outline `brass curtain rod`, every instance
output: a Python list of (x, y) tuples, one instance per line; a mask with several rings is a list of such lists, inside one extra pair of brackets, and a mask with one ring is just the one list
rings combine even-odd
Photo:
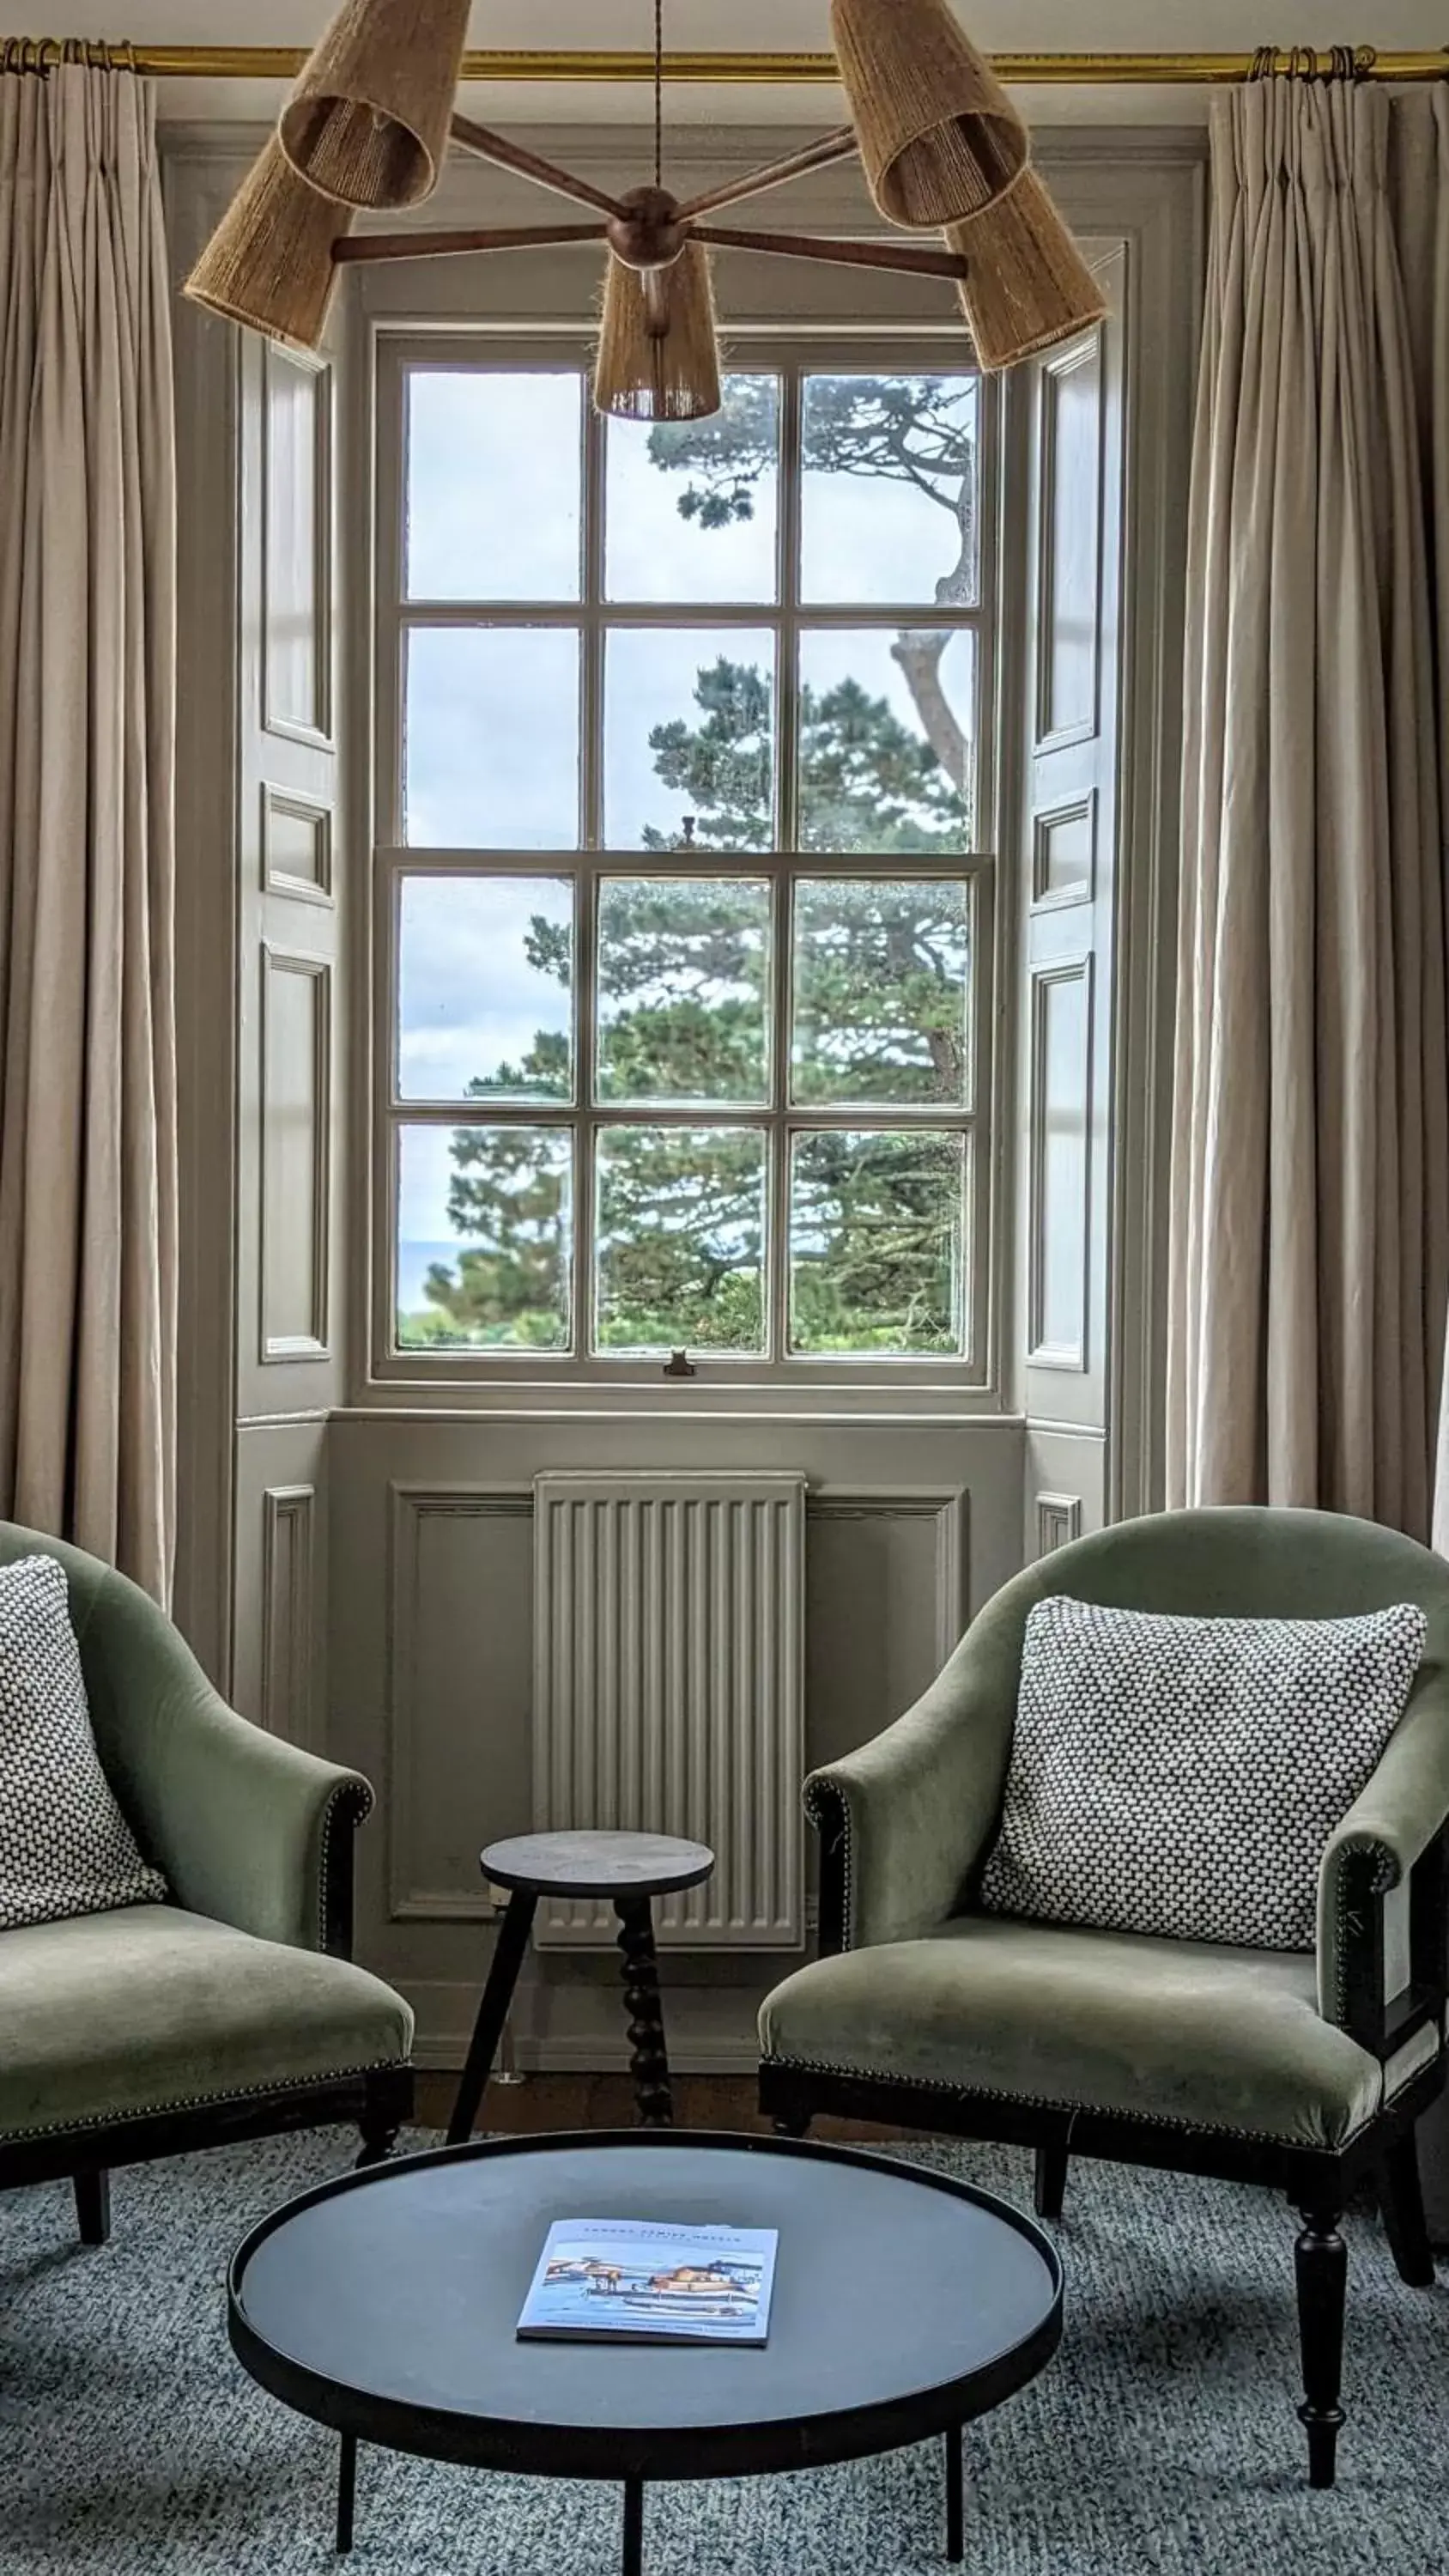
[[(992, 58), (997, 74), (1011, 86), (1221, 85), (1246, 82), (1267, 72), (1321, 79), (1348, 73), (1357, 78), (1398, 84), (1449, 79), (1449, 50), (1383, 53), (1368, 45), (1351, 48), (1267, 48), (1251, 53), (1108, 53), (998, 54)], [(305, 48), (158, 45), (12, 37), (0, 40), (0, 69), (46, 71), (67, 59), (105, 68), (125, 68), (153, 78), (282, 80), (296, 76), (306, 58)], [(480, 50), (465, 54), (461, 78), (468, 83), (614, 84), (652, 81), (653, 56), (642, 51), (560, 51)], [(838, 83), (837, 63), (829, 53), (680, 52), (665, 56), (665, 75), (673, 84), (822, 87)]]

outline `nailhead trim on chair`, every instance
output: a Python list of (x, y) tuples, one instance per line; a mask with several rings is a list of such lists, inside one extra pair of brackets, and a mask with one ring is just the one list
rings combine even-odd
[(833, 1800), (841, 1818), (843, 1910), (842, 1929), (842, 1947), (849, 1951), (853, 1946), (853, 1869), (852, 1820), (848, 1796), (826, 1775), (820, 1779), (806, 1782), (802, 1801), (808, 1821), (818, 1833), (826, 1821), (827, 1802)]
[(1390, 1847), (1370, 1837), (1351, 1840), (1340, 1847), (1334, 1872), (1335, 1898), (1335, 1939), (1336, 1959), (1335, 2010), (1340, 2028), (1346, 2026), (1349, 2003), (1347, 1984), (1348, 1951), (1359, 1926), (1348, 1901), (1347, 1869), (1340, 1865), (1352, 1855), (1365, 1854), (1372, 1856), (1375, 1865), (1368, 1892), (1374, 1899), (1386, 1894), (1399, 1884), (1402, 1876), (1397, 1857)]
[(352, 1831), (360, 1826), (374, 1809), (375, 1797), (371, 1785), (359, 1776), (343, 1782), (331, 1795), (324, 1810), (321, 1829), (317, 1905), (318, 1948), (325, 1952), (328, 1928), (327, 1905), (334, 1828), (343, 1810), (348, 1810), (345, 1820)]
[[(978, 2098), (1066, 2116), (1091, 2115), (1095, 2106), (1069, 2102), (983, 2086), (957, 2087), (914, 2076), (886, 2074), (880, 2070), (820, 2061), (768, 2056), (763, 2061), (764, 2066), (804, 2076), (821, 2075), (935, 2094), (948, 2094), (964, 2105)], [(1176, 2119), (1165, 2115), (1134, 2111), (1101, 2113), (1108, 2117), (1185, 2135), (1214, 2135), (1301, 2150), (1308, 2149), (1341, 2154), (1372, 2125), (1377, 2112), (1331, 2149), (1318, 2142), (1221, 2123)]]
[(69, 2134), (81, 2135), (90, 2130), (245, 2101), (260, 2096), (282, 2092), (326, 2091), (336, 2084), (394, 2069), (405, 2070), (410, 2062), (406, 2059), (389, 2059), (337, 2068), (321, 2075), (290, 2083), (273, 2080), (204, 2096), (186, 2097), (89, 2116), (81, 2120), (53, 2122), (17, 2131), (0, 2133), (0, 2146), (25, 2144), (38, 2139)]

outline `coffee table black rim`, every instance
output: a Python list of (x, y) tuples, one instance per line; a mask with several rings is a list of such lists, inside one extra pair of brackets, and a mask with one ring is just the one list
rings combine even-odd
[[(228, 2275), (228, 2332), (233, 2349), (253, 2379), (293, 2409), (348, 2437), (416, 2456), (553, 2478), (654, 2483), (782, 2472), (849, 2461), (954, 2432), (1002, 2403), (1040, 2374), (1062, 2337), (1063, 2267), (1050, 2239), (1031, 2217), (994, 2195), (923, 2165), (822, 2142), (719, 2132), (628, 2130), (517, 2136), (437, 2149), (337, 2177), (293, 2199), (253, 2227), (233, 2258)], [(247, 2266), (263, 2240), (304, 2210), (347, 2191), (382, 2187), (398, 2173), (456, 2161), (620, 2145), (639, 2151), (695, 2144), (815, 2161), (848, 2158), (862, 2166), (973, 2203), (1030, 2240), (1048, 2269), (1055, 2295), (1041, 2322), (1019, 2345), (958, 2377), (858, 2407), (750, 2424), (611, 2428), (540, 2425), (419, 2406), (340, 2383), (277, 2351), (248, 2321), (242, 2289)]]

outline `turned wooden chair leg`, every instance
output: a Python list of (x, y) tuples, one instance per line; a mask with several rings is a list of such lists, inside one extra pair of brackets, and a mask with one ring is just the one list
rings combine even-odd
[(1378, 2176), (1380, 2208), (1390, 2248), (1400, 2279), (1411, 2286), (1432, 2287), (1435, 2282), (1435, 2268), (1424, 2208), (1415, 2132), (1412, 2126), (1401, 2133), (1388, 2148), (1380, 2164)]
[(108, 2242), (111, 2222), (109, 2172), (102, 2170), (74, 2176), (73, 2191), (80, 2238), (83, 2245), (99, 2247)]
[(1037, 2146), (1035, 2153), (1034, 2204), (1037, 2216), (1054, 2220), (1061, 2218), (1068, 2167), (1068, 2150), (1065, 2142), (1053, 2142)]
[(1308, 2436), (1311, 2487), (1321, 2490), (1334, 2485), (1338, 2436), (1345, 2419), (1340, 2399), (1347, 2261), (1346, 2247), (1339, 2231), (1340, 2210), (1320, 2207), (1302, 2209), (1303, 2228), (1295, 2249), (1300, 2344), (1304, 2398), (1298, 2410)]

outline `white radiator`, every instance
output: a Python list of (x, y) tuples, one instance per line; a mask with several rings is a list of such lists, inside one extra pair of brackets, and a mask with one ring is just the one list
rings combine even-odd
[[(654, 1904), (658, 1945), (675, 1950), (796, 1949), (805, 1938), (800, 1790), (803, 1768), (804, 1478), (793, 1474), (544, 1473), (535, 1480), (534, 1823), (537, 1830), (596, 1827), (662, 1832), (708, 1843), (718, 1862), (707, 1884)], [(611, 1906), (559, 1901), (540, 1907), (537, 1938), (547, 1947), (592, 1947), (611, 1942), (617, 1925)]]

